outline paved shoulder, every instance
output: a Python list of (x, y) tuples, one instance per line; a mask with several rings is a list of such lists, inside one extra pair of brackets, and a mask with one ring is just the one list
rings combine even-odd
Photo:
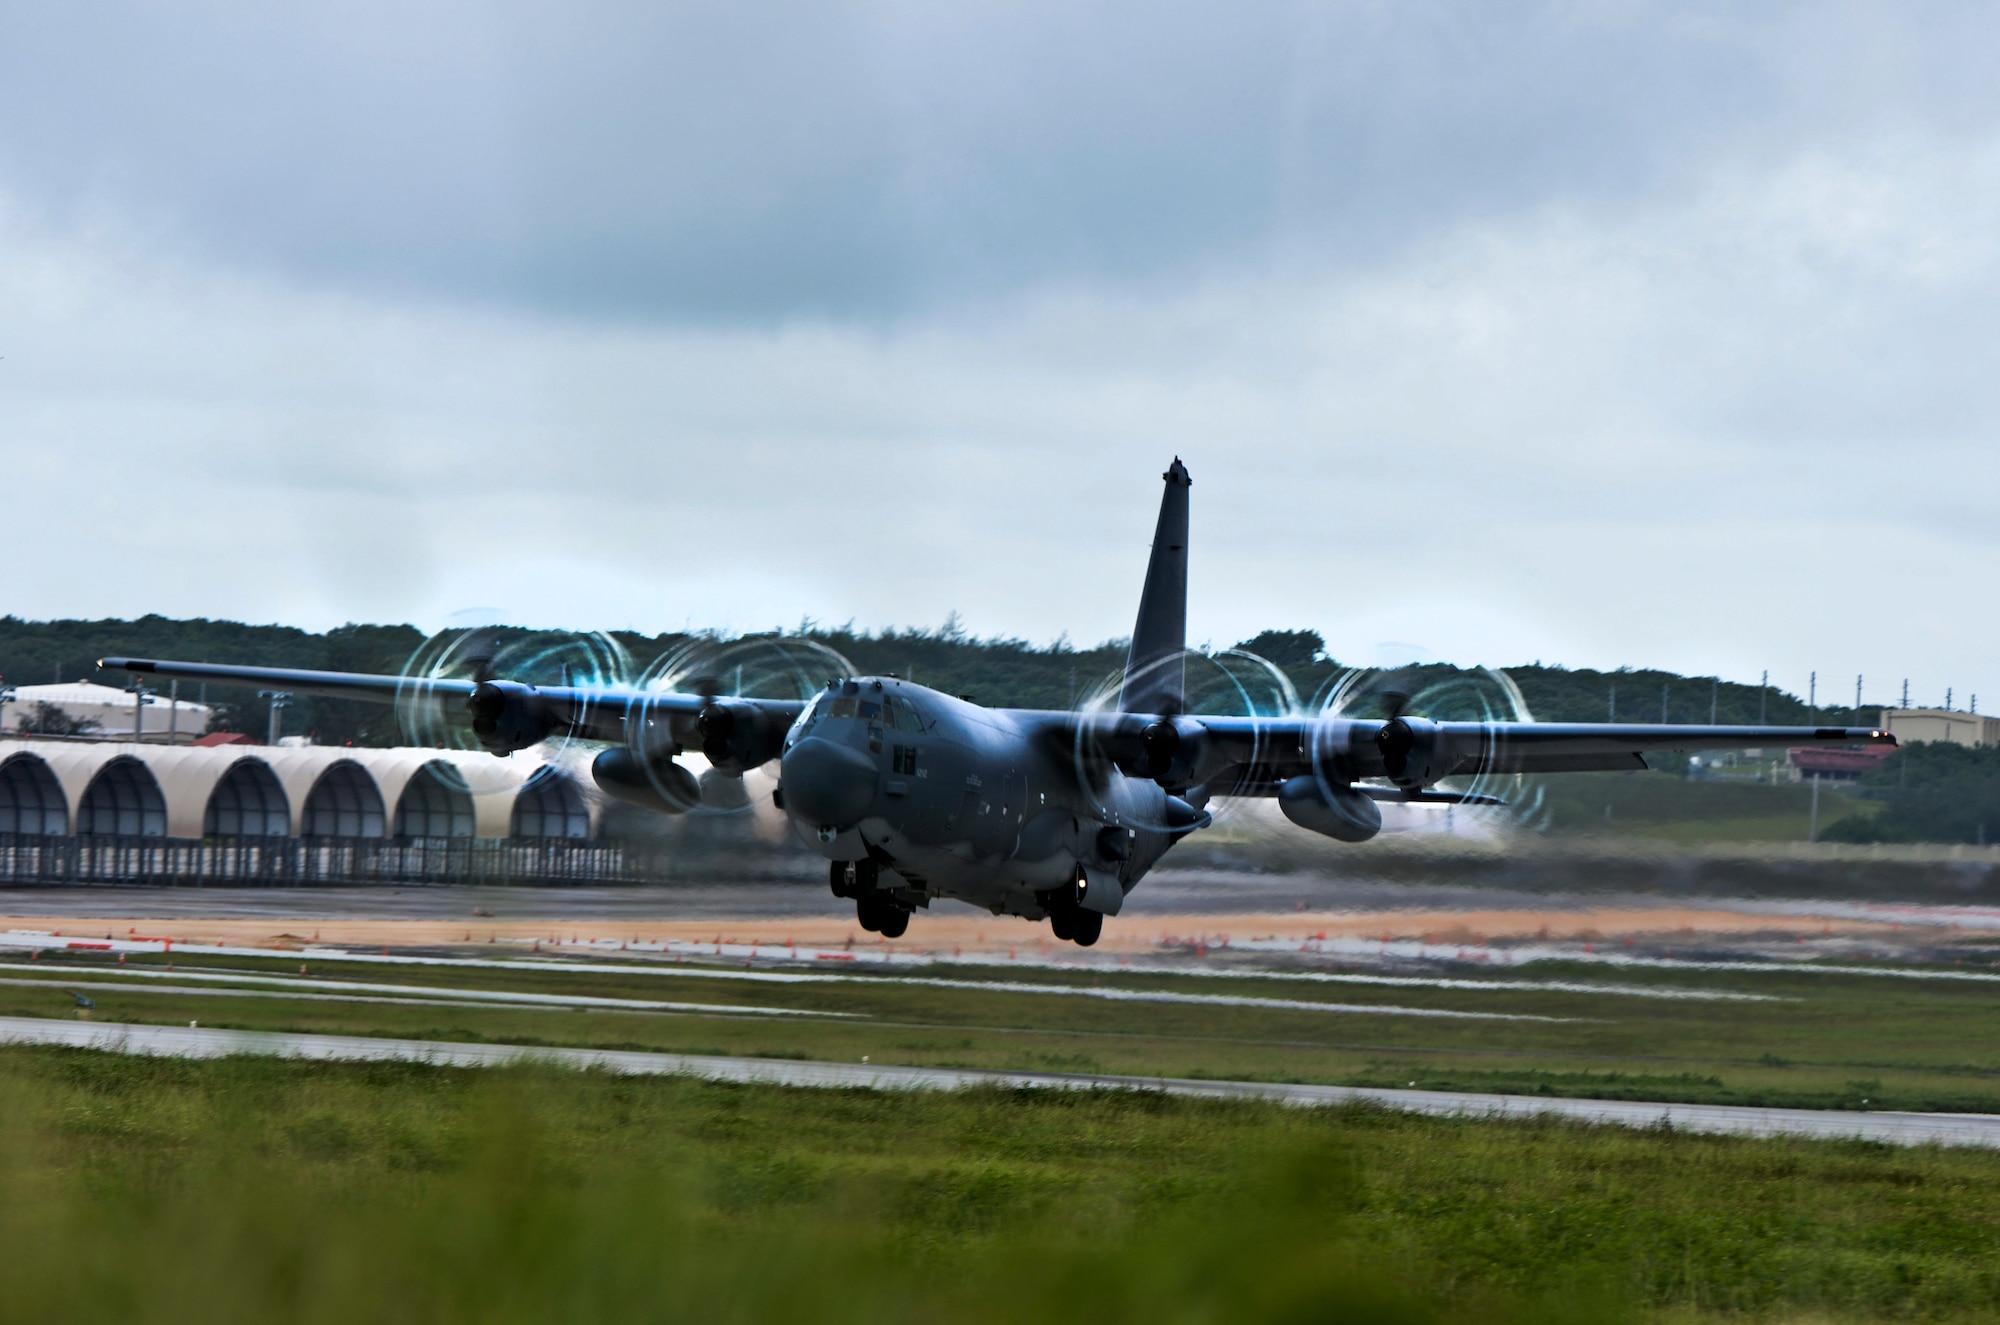
[(1444, 1116), (1524, 1118), (1552, 1115), (1597, 1124), (1642, 1128), (1664, 1126), (1701, 1133), (1873, 1140), (1892, 1144), (2000, 1147), (2000, 1115), (1826, 1111), (1123, 1076), (991, 1071), (568, 1048), (534, 1047), (120, 1023), (77, 1022), (0, 1017), (0, 1043), (61, 1045), (144, 1055), (207, 1058), (244, 1054), (327, 1060), (420, 1062), (446, 1066), (479, 1067), (536, 1062), (634, 1075), (688, 1075), (708, 1080), (807, 1087), (897, 1090), (953, 1090), (984, 1086), (1024, 1088), (1147, 1090), (1192, 1097), (1260, 1099), (1302, 1107), (1330, 1107), (1363, 1102), (1398, 1111)]

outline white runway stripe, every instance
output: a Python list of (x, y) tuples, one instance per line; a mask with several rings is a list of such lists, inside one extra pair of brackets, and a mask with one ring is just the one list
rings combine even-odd
[(1039, 984), (1010, 981), (967, 981), (905, 977), (850, 977), (859, 983), (900, 985), (1092, 998), (1114, 1001), (1246, 1007), (1286, 1010), (1420, 1017), (1565, 1023), (1582, 1019), (1540, 1015), (1451, 1010), (1384, 1004), (1350, 1004), (1247, 996), (1199, 994), (1075, 985)]
[[(472, 990), (441, 986), (403, 985), (194, 970), (170, 972), (156, 968), (102, 966), (88, 972), (94, 977), (191, 980), (339, 992), (446, 998), (458, 1001), (558, 1007), (598, 1007), (610, 1009), (788, 1016), (858, 1017), (866, 1014), (612, 998)], [(1004, 981), (968, 981), (911, 977), (866, 977), (802, 974), (790, 977), (797, 982), (850, 982), (863, 985), (908, 985), (976, 991), (1091, 998), (1112, 1001), (1242, 1007), (1314, 1012), (1458, 1019), (1565, 1022), (1578, 1019), (1542, 1015), (1450, 1010), (1386, 1004), (1359, 1004)], [(674, 973), (739, 978), (761, 974), (674, 967)], [(39, 971), (61, 976), (51, 968), (17, 962), (0, 964), (0, 970)], [(576, 965), (528, 964), (543, 971), (576, 972)], [(619, 974), (633, 974), (632, 968), (617, 967)], [(449, 965), (452, 959), (432, 959), (436, 964)]]
[[(888, 970), (944, 966), (1016, 971), (1037, 968), (1132, 978), (1166, 975), (1463, 990), (1471, 992), (1555, 992), (1685, 1001), (1771, 1001), (1773, 995), (1673, 986), (1563, 980), (1503, 979), (1381, 975), (1363, 972), (1282, 971), (1150, 965), (1120, 966), (1029, 960), (1003, 962), (992, 956), (951, 957), (730, 943), (634, 942), (610, 948), (590, 943), (549, 947), (550, 956), (484, 958), (364, 951), (315, 945), (287, 952), (241, 945), (167, 944), (158, 939), (75, 940), (38, 931), (0, 931), (0, 948), (53, 950), (80, 949), (122, 953), (307, 958), (311, 961), (657, 975), (677, 975), (767, 983), (860, 982), (894, 978), (912, 984), (939, 983), (939, 977), (860, 975), (822, 969), (814, 971), (751, 969), (749, 962), (824, 963)], [(1312, 949), (1321, 955), (1377, 955), (1374, 940), (1330, 940)], [(614, 961), (579, 961), (572, 953), (595, 951), (634, 953)], [(1257, 940), (1217, 940), (1215, 949), (1266, 947)], [(685, 963), (687, 957), (745, 962), (741, 968)], [(1426, 956), (1414, 944), (1406, 955), (1390, 947), (1392, 955)], [(1665, 963), (1668, 968), (1698, 969), (1694, 962)], [(1290, 954), (1296, 944), (1278, 949)]]
[[(463, 989), (446, 986), (406, 985), (209, 971), (169, 971), (156, 968), (106, 966), (83, 971), (95, 979), (113, 976), (125, 979), (191, 981), (209, 983), (262, 986), (276, 990), (295, 989), (326, 993), (415, 997), (469, 1004), (492, 1004), (549, 1008), (593, 1008), (629, 1011), (683, 1012), (735, 1015), (853, 1018), (861, 1014), (743, 1005), (723, 1005), (592, 996)], [(45, 975), (43, 980), (9, 980), (0, 983), (62, 985), (72, 972), (24, 963), (0, 964), (0, 970), (36, 971)], [(116, 988), (108, 983), (97, 988)]]
[(1593, 1124), (1643, 1128), (1666, 1126), (1695, 1133), (1869, 1140), (1891, 1144), (2000, 1147), (2000, 1114), (1863, 1113), (1221, 1081), (952, 1069), (384, 1039), (377, 1038), (0, 1018), (0, 1043), (53, 1045), (157, 1056), (213, 1058), (242, 1054), (324, 1060), (416, 1062), (455, 1067), (488, 1067), (528, 1062), (633, 1075), (684, 1075), (706, 1080), (805, 1087), (893, 1090), (953, 1090), (979, 1087), (1140, 1090), (1190, 1097), (1260, 1099), (1309, 1108), (1361, 1104), (1428, 1115), (1521, 1119), (1552, 1116)]

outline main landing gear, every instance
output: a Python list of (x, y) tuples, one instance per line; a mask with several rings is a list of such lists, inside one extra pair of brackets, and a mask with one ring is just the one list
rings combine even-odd
[(829, 883), (834, 896), (855, 901), (858, 921), (865, 930), (879, 933), (888, 938), (900, 938), (907, 930), (911, 911), (889, 895), (878, 890), (879, 868), (872, 860), (853, 862), (833, 862), (830, 868)]
[(1084, 907), (1078, 902), (1073, 885), (1041, 895), (1041, 900), (1055, 937), (1085, 947), (1093, 946), (1101, 935), (1103, 915), (1099, 912)]

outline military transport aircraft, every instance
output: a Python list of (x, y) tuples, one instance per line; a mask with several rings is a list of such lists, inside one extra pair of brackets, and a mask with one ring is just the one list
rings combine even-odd
[(1401, 713), (1362, 718), (1330, 713), (1230, 716), (1188, 712), (1185, 638), (1190, 475), (1177, 458), (1169, 468), (1126, 668), (1116, 692), (1084, 711), (993, 709), (892, 676), (834, 676), (809, 700), (776, 700), (724, 694), (709, 677), (675, 690), (623, 684), (536, 684), (500, 677), (387, 676), (115, 658), (100, 665), (133, 673), (394, 703), (461, 706), (479, 746), (503, 756), (556, 737), (608, 743), (592, 764), (593, 779), (607, 795), (673, 815), (700, 804), (705, 786), (675, 757), (697, 749), (724, 779), (778, 761), (777, 802), (802, 844), (829, 861), (832, 891), (854, 901), (861, 925), (891, 938), (904, 934), (913, 910), (941, 897), (1049, 923), (1057, 937), (1090, 946), (1142, 877), (1181, 838), (1209, 826), (1216, 797), (1272, 797), (1293, 825), (1349, 843), (1370, 839), (1383, 825), (1377, 802), (1497, 804), (1484, 792), (1440, 788), (1445, 778), (1645, 768), (1645, 751), (1895, 743), (1886, 731), (1844, 728), (1443, 721)]

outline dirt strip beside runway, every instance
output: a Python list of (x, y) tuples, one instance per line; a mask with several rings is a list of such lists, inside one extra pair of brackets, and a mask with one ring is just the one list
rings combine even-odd
[[(562, 948), (592, 942), (681, 942), (881, 948), (915, 952), (994, 952), (1073, 948), (1053, 941), (1046, 926), (951, 909), (916, 915), (905, 938), (887, 942), (846, 919), (806, 916), (735, 921), (499, 919), (475, 916), (457, 920), (311, 917), (309, 897), (303, 897), (295, 919), (253, 918), (0, 916), (0, 930), (45, 931), (80, 940), (145, 937), (170, 938), (177, 944), (223, 944), (293, 950), (315, 943), (396, 949), (501, 944)], [(1472, 945), (1523, 940), (1605, 942), (1672, 936), (1878, 937), (1892, 933), (1892, 925), (1851, 920), (1775, 916), (1713, 907), (1432, 910), (1132, 915), (1107, 921), (1097, 952), (1136, 952), (1236, 938), (1295, 940), (1338, 938)]]

